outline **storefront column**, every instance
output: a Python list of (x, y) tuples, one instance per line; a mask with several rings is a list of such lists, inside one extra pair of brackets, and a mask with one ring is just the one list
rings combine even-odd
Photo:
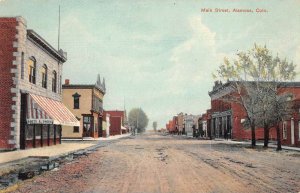
[(61, 144), (62, 132), (62, 127), (63, 126), (59, 125), (59, 144)]
[(294, 120), (295, 119), (291, 118), (291, 145), (294, 145), (295, 144), (294, 135)]

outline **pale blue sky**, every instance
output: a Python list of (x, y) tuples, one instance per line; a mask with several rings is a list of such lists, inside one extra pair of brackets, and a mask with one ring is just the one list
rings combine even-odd
[[(106, 78), (107, 92), (104, 101), (105, 109), (123, 109), (125, 96), (127, 111), (134, 107), (142, 107), (150, 118), (149, 127), (153, 126), (151, 121), (158, 121), (158, 127), (164, 127), (166, 122), (174, 115), (181, 112), (200, 114), (210, 107), (210, 99), (207, 92), (211, 90), (213, 84), (212, 73), (222, 61), (224, 56), (232, 57), (239, 50), (248, 50), (256, 43), (265, 44), (275, 53), (294, 61), (295, 64), (300, 64), (300, 0), (294, 0), (247, 0), (242, 1), (232, 0), (183, 0), (179, 1), (143, 0), (126, 0), (120, 1), (103, 0), (0, 0), (0, 16), (23, 16), (27, 21), (28, 28), (33, 29), (57, 48), (58, 5), (61, 4), (61, 48), (68, 52), (68, 60), (65, 64), (63, 78), (69, 78), (72, 83), (95, 83), (97, 73)], [(228, 8), (253, 9), (254, 13), (202, 13), (201, 8)], [(255, 13), (256, 8), (267, 9), (267, 13)]]

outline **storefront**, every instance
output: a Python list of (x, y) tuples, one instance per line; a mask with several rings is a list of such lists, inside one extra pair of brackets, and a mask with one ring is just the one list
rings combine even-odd
[(62, 125), (71, 126), (79, 126), (79, 122), (73, 114), (64, 106), (62, 102), (54, 100), (49, 98), (36, 95), (32, 94), (22, 94), (21, 103), (21, 122), (20, 129), (20, 148), (23, 149), (40, 147), (53, 145), (60, 144), (61, 142)]

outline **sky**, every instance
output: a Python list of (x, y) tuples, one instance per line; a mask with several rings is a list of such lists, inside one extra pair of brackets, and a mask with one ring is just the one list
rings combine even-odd
[[(152, 127), (152, 122), (157, 120), (159, 128), (165, 127), (166, 122), (175, 115), (181, 112), (198, 115), (203, 113), (210, 108), (210, 99), (208, 92), (212, 90), (214, 82), (212, 75), (223, 61), (224, 56), (234, 59), (238, 51), (246, 51), (252, 48), (255, 43), (267, 46), (272, 52), (297, 64), (297, 72), (300, 68), (300, 0), (294, 0), (178, 0), (88, 0), (0, 0), (0, 16), (4, 17), (13, 16), (23, 16), (27, 21), (27, 27), (34, 30), (53, 46), (57, 48), (58, 36), (58, 8), (60, 4), (61, 16), (60, 47), (68, 53), (68, 59), (63, 68), (63, 79), (70, 79), (70, 84), (95, 84), (98, 73), (106, 82), (107, 92), (104, 98), (104, 109), (109, 110), (124, 110), (124, 105), (128, 113), (133, 107), (141, 107), (149, 117), (148, 129)], [(231, 13), (209, 12), (201, 12), (203, 8), (210, 9), (230, 9)], [(233, 8), (240, 9), (253, 9), (251, 13), (239, 12), (232, 12)], [(258, 8), (267, 12), (255, 12)], [(296, 81), (300, 80), (298, 75)]]

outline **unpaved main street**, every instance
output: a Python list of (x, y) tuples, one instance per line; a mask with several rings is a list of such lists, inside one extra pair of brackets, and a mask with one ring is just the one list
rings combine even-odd
[(285, 151), (278, 153), (272, 149), (266, 150), (259, 148), (254, 150), (241, 145), (233, 144), (227, 144), (221, 141), (211, 141), (191, 139), (175, 136), (166, 136), (151, 134), (144, 134), (144, 135), (122, 139), (117, 142), (105, 147), (100, 148), (93, 153), (63, 165), (56, 171), (47, 172), (30, 180), (25, 181), (20, 183), (16, 192), (107, 192), (111, 193), (122, 192), (135, 193), (139, 192), (156, 193), (179, 192), (177, 193), (192, 192), (300, 192), (300, 154), (295, 152), (287, 152)]

